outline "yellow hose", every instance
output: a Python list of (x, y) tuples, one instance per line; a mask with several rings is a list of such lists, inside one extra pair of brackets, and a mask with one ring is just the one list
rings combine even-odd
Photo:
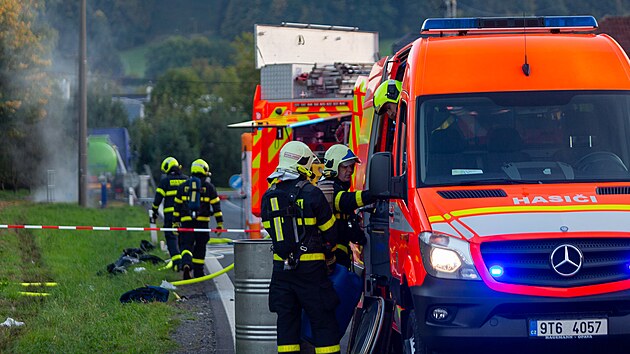
[(191, 284), (200, 282), (208, 280), (216, 277), (222, 274), (226, 273), (234, 268), (234, 263), (233, 263), (221, 270), (211, 274), (203, 276), (204, 277), (195, 278), (184, 280), (172, 282), (171, 284), (175, 286)]
[(31, 296), (35, 297), (36, 296), (40, 296), (45, 297), (43, 296), (47, 296), (51, 295), (48, 293), (44, 293), (28, 292), (18, 292), (18, 294), (25, 296)]
[(20, 283), (20, 285), (25, 286), (38, 286), (53, 287), (58, 285), (57, 283), (53, 282), (42, 282), (44, 283), (39, 282), (36, 282), (32, 283)]
[(229, 243), (233, 242), (233, 240), (229, 238), (212, 238), (207, 242), (210, 244), (220, 244)]

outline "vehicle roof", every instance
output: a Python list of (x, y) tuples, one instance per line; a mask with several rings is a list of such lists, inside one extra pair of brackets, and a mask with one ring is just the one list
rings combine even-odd
[[(525, 34), (492, 34), (421, 38), (414, 42), (408, 61), (408, 69), (413, 81), (411, 96), (437, 94), (480, 92), (557, 90), (630, 90), (630, 66), (626, 55), (617, 43), (605, 34), (549, 34), (532, 33)], [(525, 62), (525, 52), (530, 69), (530, 75), (526, 76), (521, 68)]]

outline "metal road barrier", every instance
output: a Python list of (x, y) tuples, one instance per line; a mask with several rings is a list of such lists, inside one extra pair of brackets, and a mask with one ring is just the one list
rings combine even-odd
[(235, 344), (237, 353), (275, 353), (277, 349), (276, 342), (276, 314), (269, 311), (268, 306), (269, 285), (271, 280), (272, 267), (271, 240), (250, 239), (234, 240), (234, 269), (235, 315)]

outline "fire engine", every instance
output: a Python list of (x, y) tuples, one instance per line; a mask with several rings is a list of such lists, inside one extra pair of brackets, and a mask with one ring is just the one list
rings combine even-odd
[[(257, 86), (254, 97), (252, 120), (229, 125), (230, 128), (245, 128), (251, 131), (242, 134), (243, 162), (242, 166), (245, 197), (246, 224), (251, 229), (260, 230), (260, 200), (268, 187), (267, 176), (271, 174), (277, 165), (279, 152), (286, 142), (296, 140), (305, 142), (321, 160), (327, 148), (334, 144), (349, 144), (354, 134), (350, 129), (354, 103), (354, 87), (358, 77), (367, 74), (378, 57), (378, 34), (374, 32), (364, 32), (352, 27), (290, 23), (284, 23), (280, 26), (264, 25), (255, 25), (256, 66), (261, 72), (261, 83)], [(254, 233), (251, 237), (256, 238), (261, 235)]]

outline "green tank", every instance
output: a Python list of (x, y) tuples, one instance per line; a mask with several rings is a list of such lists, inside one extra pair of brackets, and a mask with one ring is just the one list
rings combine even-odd
[(112, 176), (116, 176), (117, 164), (118, 162), (115, 148), (110, 143), (108, 136), (104, 135), (101, 136), (97, 135), (88, 137), (88, 171), (90, 175), (97, 176), (108, 173)]

